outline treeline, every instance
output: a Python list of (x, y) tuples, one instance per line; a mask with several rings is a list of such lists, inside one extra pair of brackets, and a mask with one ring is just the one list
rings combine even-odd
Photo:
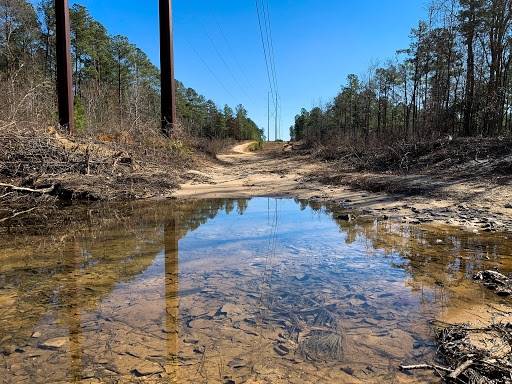
[(435, 139), (444, 136), (488, 136), (510, 135), (512, 131), (512, 74), (511, 70), (512, 28), (512, 0), (437, 0), (429, 7), (428, 20), (420, 22), (412, 31), (410, 46), (397, 52), (397, 57), (382, 67), (377, 66), (370, 68), (365, 76), (350, 75), (338, 95), (329, 104), (301, 111), (290, 130), (292, 139), (305, 141), (311, 144), (346, 141), (378, 146), (382, 144)]
[[(85, 7), (75, 4), (70, 11), (76, 126), (79, 134), (96, 134), (100, 133), (142, 135), (150, 130), (158, 132), (160, 123), (160, 76), (158, 68), (153, 65), (145, 53), (133, 44), (124, 36), (111, 36), (103, 25), (93, 18)], [(0, 119), (7, 123), (56, 124), (56, 100), (55, 89), (56, 71), (55, 48), (55, 22), (53, 0), (41, 0), (36, 6), (26, 0), (0, 0), (0, 92), (4, 101), (0, 104)], [(177, 81), (177, 109), (181, 132), (195, 137), (249, 139), (261, 139), (263, 133), (250, 118), (242, 105), (237, 106), (234, 112), (229, 106), (221, 107)]]

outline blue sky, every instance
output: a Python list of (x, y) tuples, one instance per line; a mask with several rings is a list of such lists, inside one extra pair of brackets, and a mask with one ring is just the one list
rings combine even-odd
[[(283, 138), (288, 138), (288, 131), (301, 107), (309, 108), (328, 101), (337, 93), (349, 73), (364, 75), (371, 64), (382, 63), (394, 57), (395, 50), (408, 46), (410, 31), (426, 13), (426, 0), (268, 0), (271, 14), (277, 77), (281, 99), (281, 129)], [(242, 103), (259, 126), (267, 128), (267, 94), (269, 89), (254, 0), (173, 0), (175, 43), (175, 77), (221, 106), (226, 103), (232, 106)], [(147, 53), (155, 64), (159, 64), (158, 39), (158, 0), (80, 0), (74, 1), (87, 7), (95, 18), (104, 24), (111, 34), (123, 34)]]

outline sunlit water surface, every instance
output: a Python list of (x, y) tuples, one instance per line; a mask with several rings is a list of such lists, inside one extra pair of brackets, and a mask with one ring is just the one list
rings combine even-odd
[(503, 235), (476, 235), (452, 229), (409, 226), (362, 217), (349, 223), (336, 208), (296, 201), (260, 198), (251, 200), (212, 200), (64, 209), (63, 216), (72, 216), (73, 224), (22, 235), (6, 234), (0, 240), (0, 383), (52, 383), (63, 382), (104, 383), (399, 383), (436, 382), (435, 376), (428, 372), (417, 372), (413, 377), (397, 371), (400, 363), (424, 363), (436, 358), (431, 320), (463, 321), (467, 318), (488, 317), (490, 305), (504, 304), (500, 299), (470, 280), (474, 271), (494, 267), (506, 272), (512, 271), (511, 241)]

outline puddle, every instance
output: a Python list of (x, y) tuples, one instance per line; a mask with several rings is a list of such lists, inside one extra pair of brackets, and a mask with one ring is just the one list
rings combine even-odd
[(512, 272), (512, 241), (501, 234), (473, 234), (450, 228), (410, 226), (365, 218), (345, 222), (343, 213), (315, 203), (259, 198), (250, 200), (208, 200), (192, 202), (140, 203), (131, 205), (65, 209), (61, 215), (72, 217), (74, 224), (0, 237), (0, 376), (5, 383), (81, 382), (86, 383), (384, 383), (430, 383), (438, 380), (430, 372), (415, 372), (415, 377), (397, 371), (400, 363), (412, 364), (433, 361), (436, 347), (430, 325), (431, 320), (489, 322), (496, 306), (511, 304), (473, 282), (470, 277), (477, 270), (497, 268), (506, 273)]

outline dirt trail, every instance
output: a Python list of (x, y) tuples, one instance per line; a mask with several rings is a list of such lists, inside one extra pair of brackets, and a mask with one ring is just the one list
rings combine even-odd
[[(399, 176), (395, 175), (340, 173), (331, 163), (319, 161), (308, 155), (292, 152), (287, 144), (279, 143), (265, 143), (263, 150), (255, 152), (248, 151), (251, 141), (234, 146), (229, 152), (218, 156), (218, 161), (201, 164), (202, 171), (189, 171), (188, 181), (173, 195), (178, 198), (247, 198), (260, 196), (289, 197), (338, 203), (344, 208), (356, 210), (361, 214), (369, 214), (385, 219), (392, 219), (415, 224), (426, 223), (455, 225), (467, 227), (475, 231), (512, 231), (512, 207), (508, 208), (512, 202), (512, 185), (491, 185), (487, 182), (472, 182), (437, 179), (422, 175)], [(381, 183), (400, 183), (404, 192), (409, 188), (414, 193), (398, 194), (366, 191), (360, 187), (354, 188), (354, 180), (375, 180)]]
[(248, 142), (234, 146), (228, 153), (218, 155), (218, 161), (214, 163), (208, 163), (202, 164), (202, 171), (189, 171), (190, 181), (182, 185), (180, 190), (175, 193), (175, 197), (200, 198), (242, 198), (260, 196), (290, 196), (304, 198), (311, 198), (323, 188), (320, 184), (304, 183), (301, 179), (316, 170), (319, 164), (308, 164), (302, 156), (288, 157), (283, 151), (283, 144), (266, 144), (262, 150), (255, 152), (250, 152), (248, 148), (252, 142)]

